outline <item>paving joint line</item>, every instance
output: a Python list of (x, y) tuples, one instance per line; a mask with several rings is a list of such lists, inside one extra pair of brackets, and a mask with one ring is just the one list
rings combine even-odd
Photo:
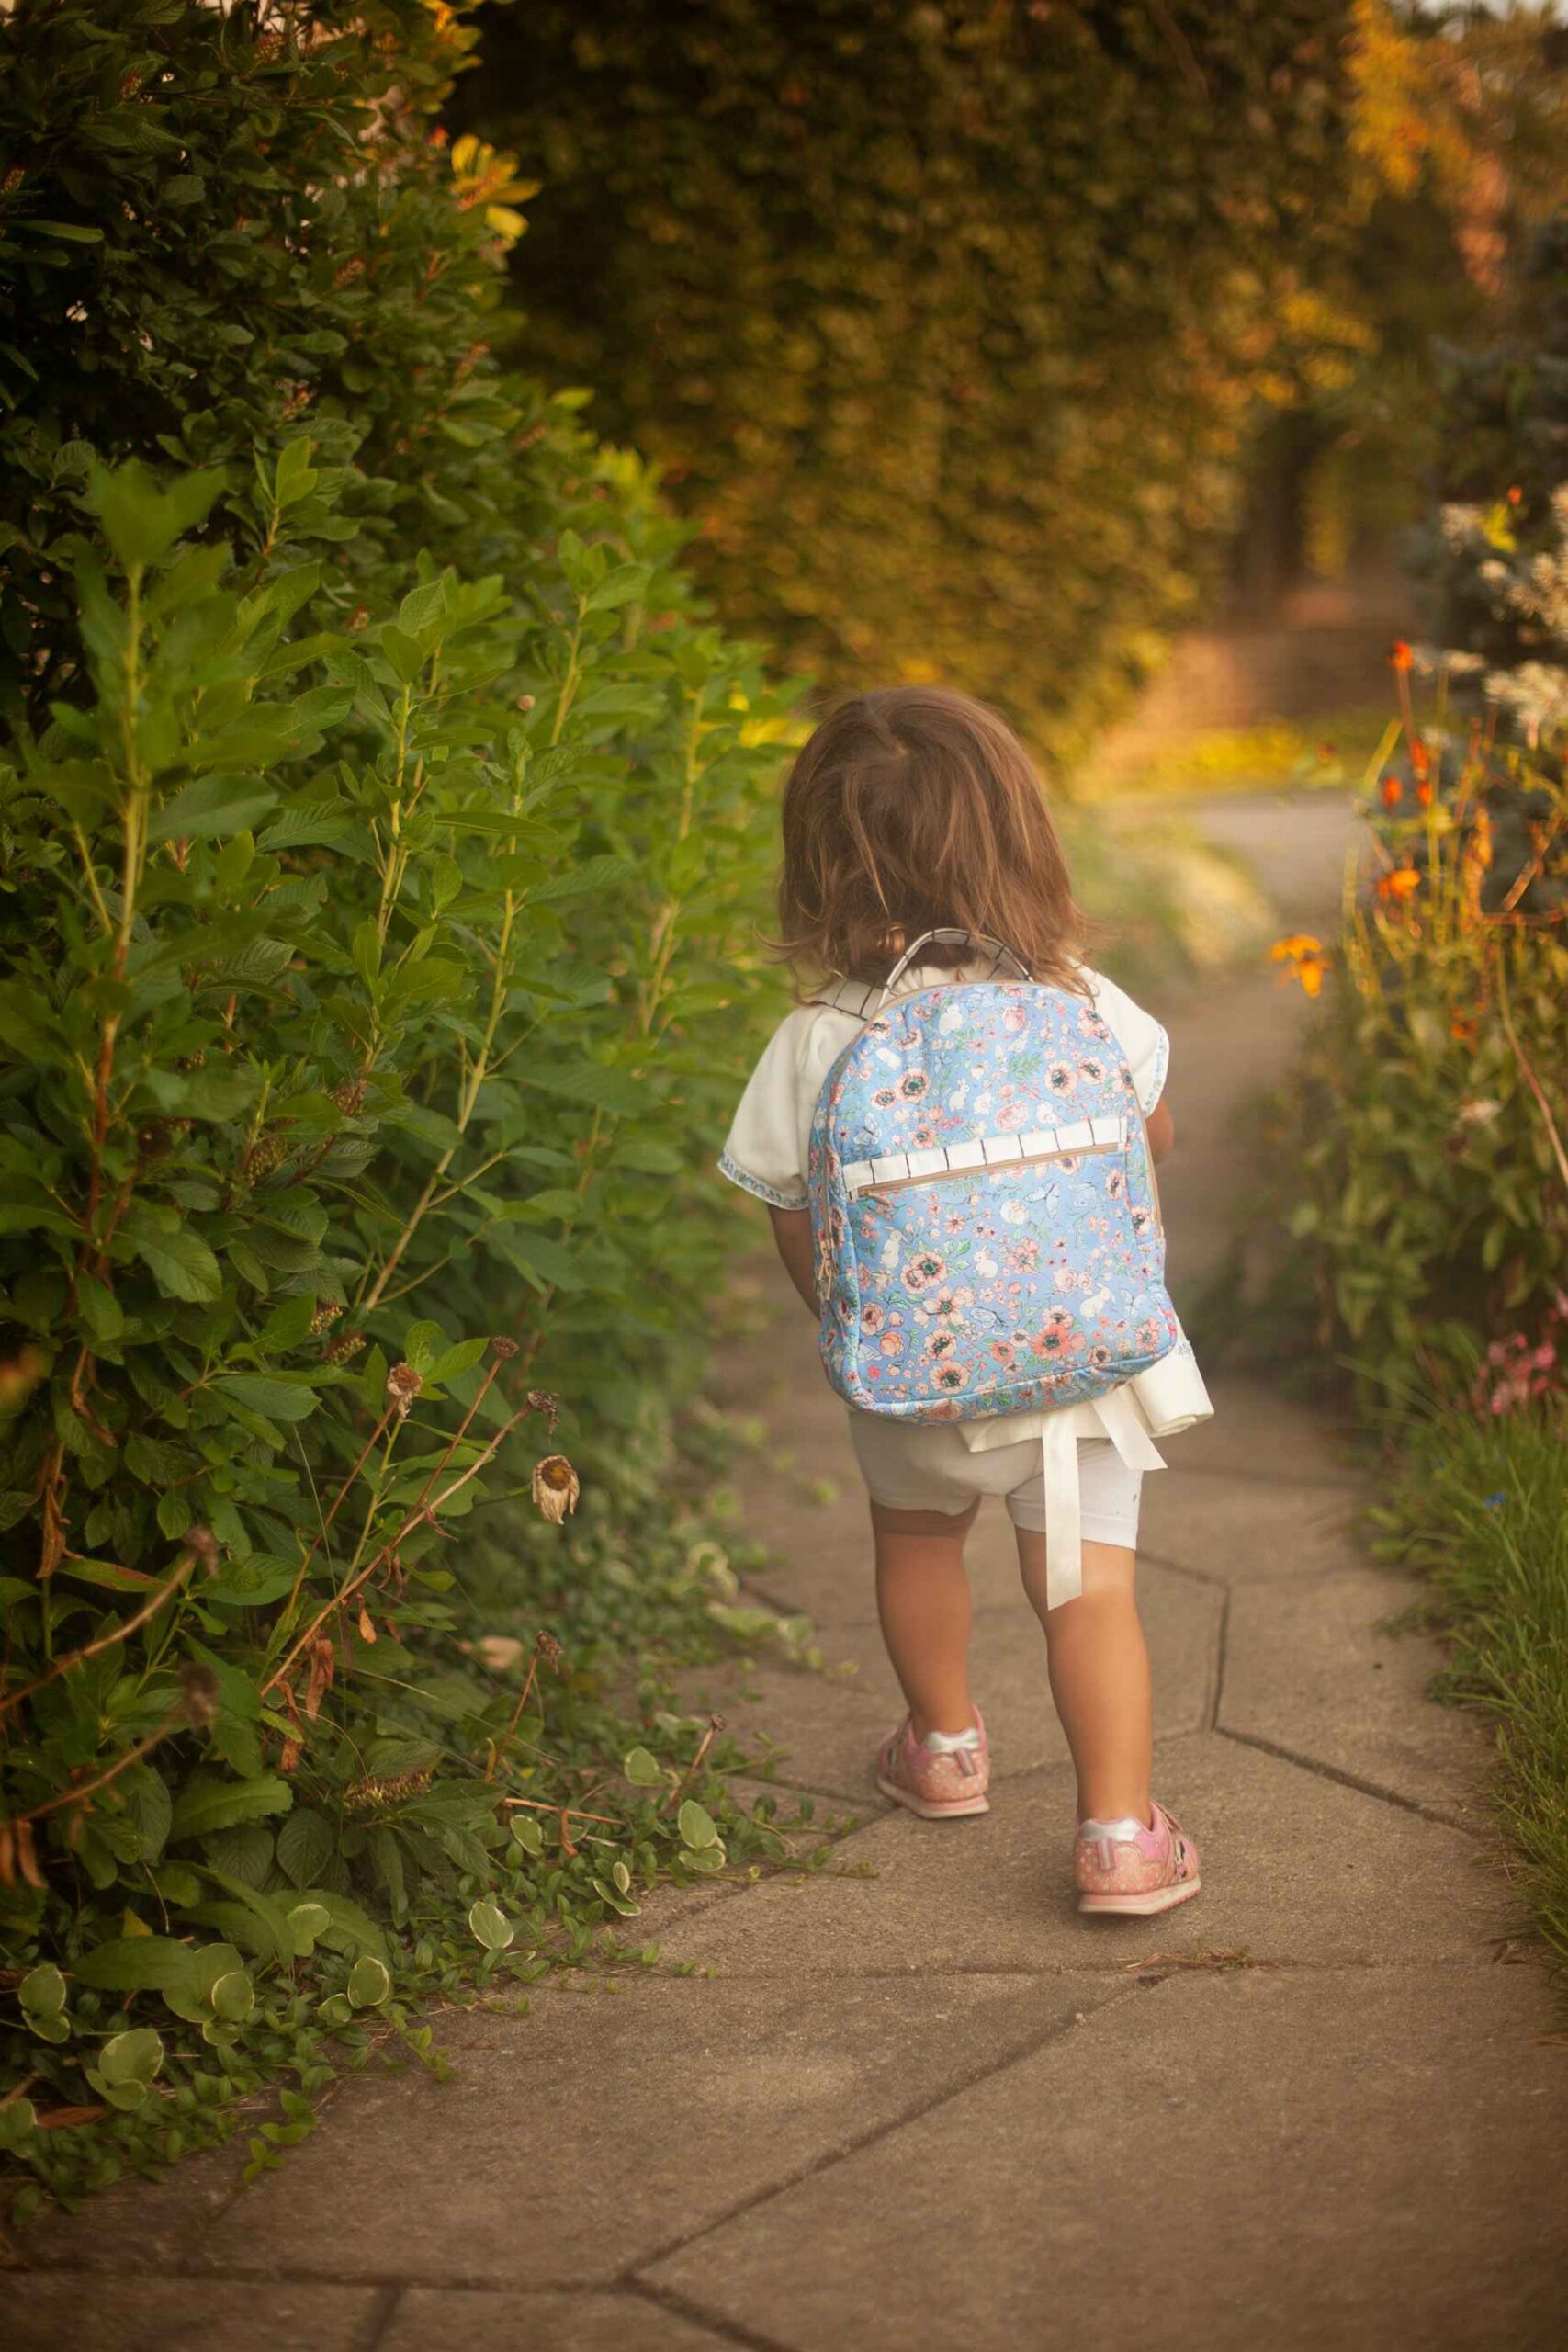
[(1218, 1729), (1228, 1661), (1228, 1645), (1232, 1599), (1231, 1590), (1228, 1585), (1223, 1590), (1217, 1638), (1213, 1659), (1212, 1698), (1202, 1728), (1212, 1733)]
[[(663, 2262), (790, 2190), (929, 2116), (981, 2084), (1033, 2057), (1071, 2035), (1079, 2021), (1077, 2017), (1065, 2023), (1058, 2021), (1036, 2040), (981, 2066), (959, 2082), (918, 2101), (901, 2114), (852, 2137), (835, 2149), (823, 2152), (778, 2180), (750, 2194), (722, 2214), (643, 2255), (621, 2276), (626, 2284), (639, 2284), (640, 2274), (657, 2263)], [(1108, 1992), (1106, 1998), (1095, 2004), (1093, 2015), (1134, 1996), (1141, 1987), (1125, 1981), (1120, 1992)]]
[(621, 2290), (631, 2292), (671, 2315), (703, 2328), (719, 2340), (744, 2348), (746, 2352), (798, 2352), (798, 2348), (785, 2344), (783, 2339), (761, 2334), (674, 2290), (626, 2273)]
[(1479, 1843), (1483, 1837), (1483, 1831), (1446, 1810), (1432, 1806), (1338, 1767), (1303, 1755), (1258, 1735), (1235, 1730), (1216, 1721), (1213, 1727), (1215, 1735), (1270, 1756), (1288, 1764), (1450, 1829)]
[(376, 2352), (384, 2340), (401, 2304), (406, 2289), (402, 2283), (388, 2282), (381, 2286), (377, 2294), (367, 2330), (364, 2338), (364, 2352)]

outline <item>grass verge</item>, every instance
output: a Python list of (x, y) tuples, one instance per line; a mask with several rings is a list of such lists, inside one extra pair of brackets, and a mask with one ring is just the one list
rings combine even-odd
[(1518, 1882), (1558, 1962), (1568, 1963), (1568, 1415), (1561, 1403), (1546, 1403), (1487, 1423), (1463, 1408), (1446, 1405), (1411, 1420), (1393, 1496), (1378, 1515), (1385, 1531), (1379, 1551), (1419, 1571), (1431, 1587), (1453, 1656), (1439, 1690), (1483, 1711), (1495, 1725), (1499, 1766), (1498, 1807), (1517, 1852)]

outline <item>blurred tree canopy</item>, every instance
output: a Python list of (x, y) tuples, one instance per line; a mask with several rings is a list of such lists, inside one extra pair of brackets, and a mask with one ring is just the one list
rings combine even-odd
[(450, 119), (504, 143), (545, 187), (513, 270), (535, 356), (594, 389), (601, 428), (640, 443), (703, 531), (696, 554), (728, 620), (759, 629), (832, 678), (952, 676), (1006, 703), (1044, 740), (1068, 749), (1167, 628), (1192, 610), (1207, 561), (1234, 527), (1261, 416), (1311, 414), (1297, 467), (1315, 466), (1315, 548), (1334, 561), (1345, 506), (1400, 509), (1396, 481), (1433, 327), (1463, 333), (1484, 307), (1515, 188), (1497, 182), (1497, 135), (1546, 174), (1557, 121), (1546, 101), (1520, 98), (1546, 18), (1451, 29), (1399, 17), (1382, 0), (540, 0), (481, 12), (484, 70), (458, 85)]

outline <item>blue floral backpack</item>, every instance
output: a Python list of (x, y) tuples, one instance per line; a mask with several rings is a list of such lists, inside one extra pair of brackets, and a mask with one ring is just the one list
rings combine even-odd
[[(874, 1000), (868, 1019), (828, 1072), (814, 1115), (808, 1168), (823, 1361), (831, 1385), (848, 1404), (877, 1415), (917, 1423), (1046, 1413), (1106, 1398), (1185, 1343), (1165, 1287), (1163, 1232), (1145, 1119), (1122, 1048), (1087, 996), (1033, 981), (1008, 948), (964, 931), (936, 930), (915, 941)], [(990, 977), (894, 992), (921, 950), (935, 942), (963, 942), (992, 951)], [(1076, 1555), (1076, 1440), (1071, 1462), (1046, 1440), (1047, 1507), (1052, 1468), (1070, 1471), (1073, 1499), (1057, 1521)], [(1158, 1463), (1144, 1431), (1136, 1460)]]

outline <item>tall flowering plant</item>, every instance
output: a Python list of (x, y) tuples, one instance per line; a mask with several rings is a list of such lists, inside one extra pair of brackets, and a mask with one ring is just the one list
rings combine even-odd
[(1405, 1380), (1413, 1367), (1506, 1343), (1485, 1395), (1509, 1385), (1502, 1374), (1528, 1357), (1536, 1388), (1557, 1381), (1555, 1305), (1568, 1278), (1568, 1076), (1561, 1040), (1568, 980), (1568, 806), (1562, 733), (1546, 714), (1531, 727), (1491, 678), (1469, 709), (1470, 661), (1398, 643), (1390, 655), (1399, 708), (1362, 782), (1362, 842), (1348, 869), (1337, 950), (1301, 934), (1276, 944), (1281, 972), (1316, 997), (1332, 970), (1297, 1106), (1297, 1148), (1305, 1193), (1291, 1215), (1292, 1232), (1308, 1247), (1325, 1343), (1338, 1348), (1376, 1387)]

